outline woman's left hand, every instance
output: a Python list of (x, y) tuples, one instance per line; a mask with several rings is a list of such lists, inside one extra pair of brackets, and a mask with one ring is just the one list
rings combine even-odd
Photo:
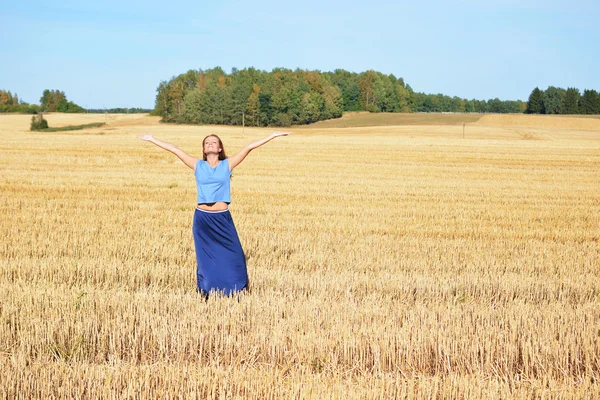
[(291, 132), (283, 132), (279, 131), (272, 133), (272, 135), (271, 135), (273, 138), (281, 136), (287, 136), (291, 134)]
[(139, 139), (147, 141), (151, 141), (153, 138), (152, 134), (148, 133), (145, 134), (141, 136), (138, 136)]

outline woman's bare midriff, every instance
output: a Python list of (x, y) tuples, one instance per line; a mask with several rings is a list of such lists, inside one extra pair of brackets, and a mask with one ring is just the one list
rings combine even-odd
[(224, 202), (217, 202), (215, 203), (203, 203), (197, 204), (197, 208), (202, 210), (209, 211), (220, 211), (227, 210), (228, 208), (228, 204)]

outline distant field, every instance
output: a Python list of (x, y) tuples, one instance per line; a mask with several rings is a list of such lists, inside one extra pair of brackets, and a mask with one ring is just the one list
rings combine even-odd
[[(105, 123), (109, 126), (100, 129), (114, 131), (121, 127), (133, 125), (137, 126), (142, 125), (158, 125), (160, 118), (148, 116), (147, 114), (84, 114), (43, 113), (43, 117), (48, 121), (50, 127), (60, 127), (74, 125), (80, 125), (92, 123)], [(31, 115), (12, 114), (8, 115), (0, 115), (0, 132), (12, 133), (19, 132), (29, 132), (31, 119)], [(96, 130), (89, 130), (88, 132), (93, 132)], [(76, 132), (77, 135), (83, 132)]]
[(0, 398), (204, 398), (391, 399), (416, 398), (477, 399), (538, 398), (600, 399), (600, 129), (595, 118), (507, 115), (356, 115), (299, 128), (253, 152), (233, 173), (231, 211), (247, 257), (252, 291), (238, 299), (211, 298), (206, 303), (195, 292), (195, 260), (191, 227), (196, 192), (192, 172), (170, 154), (135, 137), (147, 131), (198, 156), (203, 136), (216, 132), (231, 155), (273, 129), (159, 124), (159, 118), (144, 115), (46, 114), (50, 127), (105, 122), (106, 126), (81, 131), (46, 133), (29, 131), (30, 115), (0, 115), (0, 384)]
[(596, 132), (600, 131), (600, 120), (599, 116), (577, 116), (571, 115), (567, 116), (559, 115), (534, 115), (512, 114), (494, 114), (490, 115), (486, 115), (477, 121), (477, 125), (483, 125), (503, 127), (513, 127), (515, 126), (554, 130), (559, 129), (574, 131), (592, 131)]
[[(375, 126), (417, 125), (461, 125), (464, 123), (472, 123), (477, 121), (481, 118), (482, 114), (453, 114), (431, 113), (379, 113), (357, 112), (348, 112), (341, 118), (317, 122), (307, 127), (308, 129), (360, 127)], [(294, 128), (304, 128), (302, 125)]]

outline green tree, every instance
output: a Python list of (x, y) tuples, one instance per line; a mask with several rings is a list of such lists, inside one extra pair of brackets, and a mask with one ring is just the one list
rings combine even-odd
[(574, 88), (568, 88), (566, 91), (561, 109), (561, 114), (580, 114), (580, 105), (581, 95), (578, 89)]
[(12, 96), (10, 93), (10, 91), (0, 90), (0, 105), (12, 105)]
[(435, 112), (439, 111), (438, 106), (436, 99), (434, 95), (427, 95), (423, 93), (421, 97), (422, 101), (421, 105), (419, 109), (420, 112)]
[(488, 105), (486, 101), (484, 100), (473, 100), (474, 110), (474, 112), (481, 113), (485, 113), (489, 112), (488, 109)]
[(231, 77), (231, 86), (230, 90), (232, 103), (232, 114), (230, 123), (234, 125), (242, 125), (242, 117), (246, 112), (248, 105), (248, 98), (252, 92), (253, 84), (250, 74), (246, 71), (233, 70)]
[(155, 99), (155, 106), (152, 115), (160, 116), (166, 118), (169, 113), (168, 83), (168, 82), (162, 80), (156, 90), (157, 93)]
[(474, 112), (475, 112), (475, 106), (473, 100), (469, 100), (465, 101), (465, 112), (469, 113)]
[(544, 99), (544, 93), (537, 87), (530, 93), (529, 99), (527, 103), (527, 107), (525, 112), (529, 114), (545, 114)]
[(206, 123), (205, 118), (203, 114), (204, 104), (204, 96), (200, 89), (196, 88), (186, 93), (184, 100), (185, 111), (184, 112), (185, 121), (189, 123), (198, 124)]
[(360, 99), (361, 109), (372, 112), (380, 112), (385, 103), (385, 86), (377, 72), (372, 70), (369, 70), (359, 75), (358, 80), (360, 91)]
[(600, 94), (593, 89), (589, 90), (585, 89), (581, 101), (581, 114), (600, 114)]
[(398, 94), (398, 112), (410, 112), (409, 103), (409, 99), (410, 95), (408, 90), (405, 86), (403, 80), (400, 78), (396, 86), (396, 90)]
[(324, 88), (323, 92), (324, 106), (322, 114), (322, 119), (326, 119), (337, 118), (341, 117), (343, 113), (343, 102), (341, 93), (338, 87), (333, 85), (329, 85)]
[(250, 126), (258, 126), (259, 124), (260, 117), (259, 113), (260, 109), (260, 104), (259, 100), (260, 88), (257, 84), (253, 84), (252, 91), (247, 100), (247, 104), (245, 116), (245, 123)]
[(271, 123), (273, 113), (271, 99), (272, 96), (270, 94), (261, 92), (258, 97), (259, 103), (259, 125), (267, 126)]
[(58, 107), (62, 100), (66, 100), (66, 96), (64, 92), (57, 90), (49, 90), (47, 89), (43, 91), (42, 97), (40, 99), (41, 110), (51, 112), (58, 111)]
[(544, 92), (544, 107), (547, 114), (561, 114), (565, 96), (566, 92), (564, 89), (551, 86)]
[(314, 94), (306, 93), (303, 98), (301, 104), (301, 112), (300, 114), (301, 122), (305, 124), (309, 124), (318, 121), (324, 101), (318, 94)]
[(226, 77), (219, 77), (217, 84), (215, 93), (213, 97), (214, 105), (214, 113), (216, 120), (218, 124), (226, 124), (230, 123), (231, 118), (233, 111), (233, 104), (229, 88)]
[(329, 73), (331, 82), (339, 89), (342, 97), (342, 106), (344, 111), (360, 111), (360, 88), (358, 82), (358, 75), (341, 69), (336, 69), (333, 73)]
[(68, 102), (66, 98), (67, 97), (63, 97), (56, 106), (56, 109), (52, 111), (63, 112), (67, 112), (68, 108)]
[(455, 96), (455, 97), (452, 98), (454, 105), (454, 109), (451, 111), (455, 112), (464, 113), (466, 109), (466, 100), (459, 98)]
[(36, 116), (32, 116), (31, 120), (30, 129), (31, 131), (35, 131), (44, 129), (48, 128), (48, 124), (46, 119), (44, 119), (42, 114), (40, 114)]
[(182, 76), (178, 76), (173, 83), (169, 85), (168, 96), (171, 110), (171, 117), (173, 122), (181, 122), (179, 117), (184, 111), (184, 104), (185, 90), (186, 86)]

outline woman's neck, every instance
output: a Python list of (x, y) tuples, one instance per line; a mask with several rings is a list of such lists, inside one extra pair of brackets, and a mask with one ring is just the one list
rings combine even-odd
[(208, 154), (206, 158), (206, 162), (212, 167), (216, 166), (220, 161), (217, 154)]

